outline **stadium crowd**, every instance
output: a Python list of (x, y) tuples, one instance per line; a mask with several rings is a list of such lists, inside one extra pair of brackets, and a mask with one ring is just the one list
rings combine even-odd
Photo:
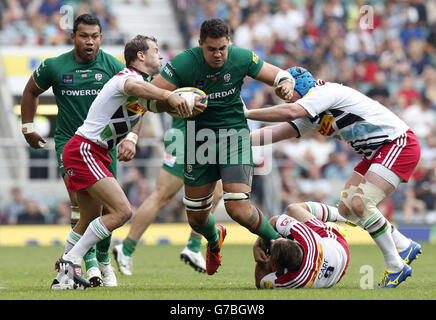
[(102, 42), (106, 45), (124, 45), (124, 37), (118, 28), (116, 16), (111, 12), (110, 1), (104, 0), (0, 0), (0, 45), (15, 45), (19, 46), (28, 45), (59, 45), (71, 43), (69, 35), (71, 33), (73, 17), (69, 21), (68, 14), (80, 15), (81, 13), (90, 12), (94, 14), (99, 18), (105, 35)]
[[(398, 115), (413, 129), (420, 140), (422, 150), (421, 161), (411, 181), (403, 185), (382, 204), (382, 210), (391, 221), (418, 223), (425, 222), (436, 223), (436, 0), (415, 0), (411, 1), (397, 0), (390, 1), (312, 0), (175, 0), (185, 40), (186, 47), (196, 46), (201, 22), (208, 17), (219, 17), (227, 21), (233, 29), (233, 45), (253, 50), (261, 58), (285, 69), (295, 65), (305, 66), (318, 78), (351, 86), (379, 101)], [(253, 183), (253, 197), (265, 211), (277, 214), (274, 210), (283, 210), (288, 203), (312, 200), (336, 205), (340, 192), (332, 192), (332, 184), (339, 190), (359, 159), (347, 145), (327, 139), (318, 133), (304, 139), (277, 143), (273, 147), (274, 156), (272, 160), (277, 171), (267, 176), (255, 176)], [(248, 78), (242, 92), (243, 99), (249, 108), (260, 108), (279, 103), (272, 89)], [(145, 175), (129, 167), (125, 190), (135, 208), (148, 193), (151, 187)], [(0, 44), (5, 41), (5, 31), (14, 28), (27, 39), (15, 41), (36, 41), (28, 38), (32, 32), (19, 31), (19, 26), (25, 25), (36, 33), (42, 31), (33, 19), (12, 19), (6, 10), (0, 19), (3, 30), (0, 34)], [(46, 218), (46, 222), (62, 221), (63, 208), (61, 203), (51, 214), (45, 206), (36, 206)], [(176, 221), (184, 219), (182, 205), (175, 203), (162, 220), (171, 219)], [(6, 203), (0, 210), (3, 215), (2, 223), (18, 223), (18, 219), (9, 219), (9, 210), (18, 211), (18, 201), (14, 198), (11, 210)], [(36, 1), (0, 0), (1, 4), (10, 10), (13, 3), (27, 8)], [(277, 193), (278, 207), (271, 204), (271, 197), (264, 197), (272, 184), (282, 191)], [(96, 1), (107, 15), (102, 14), (107, 29), (115, 21), (109, 10), (102, 5), (102, 1)], [(260, 169), (268, 160), (259, 152), (254, 152), (257, 165)], [(72, 1), (88, 9), (95, 6), (93, 1)], [(52, 44), (57, 42), (41, 36), (37, 44)], [(62, 0), (43, 0), (51, 8)], [(252, 129), (265, 124), (250, 122)], [(55, 17), (45, 17), (46, 21), (54, 21)], [(151, 152), (146, 153), (142, 156), (149, 157)]]

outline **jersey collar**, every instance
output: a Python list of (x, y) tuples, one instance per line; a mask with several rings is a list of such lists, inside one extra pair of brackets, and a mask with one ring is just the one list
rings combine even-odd
[(143, 72), (132, 66), (130, 66), (126, 68), (131, 69), (135, 71), (141, 75), (143, 77), (144, 81), (149, 81), (147, 82), (151, 81), (152, 77), (146, 73)]

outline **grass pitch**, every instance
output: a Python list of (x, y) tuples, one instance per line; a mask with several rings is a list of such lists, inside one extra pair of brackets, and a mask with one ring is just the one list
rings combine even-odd
[(212, 276), (198, 273), (179, 259), (182, 246), (160, 245), (151, 246), (139, 245), (134, 255), (133, 276), (122, 276), (117, 269), (118, 287), (112, 288), (91, 288), (84, 291), (51, 291), (49, 287), (55, 275), (54, 264), (62, 252), (62, 246), (0, 247), (0, 300), (212, 300), (436, 300), (436, 245), (423, 244), (423, 253), (412, 263), (413, 275), (396, 289), (384, 290), (371, 289), (380, 281), (384, 265), (383, 258), (376, 245), (350, 245), (350, 263), (346, 274), (338, 285), (328, 289), (272, 290), (256, 290), (254, 283), (254, 262), (252, 256), (252, 247), (248, 245), (224, 245), (222, 250), (223, 262), (218, 273)]

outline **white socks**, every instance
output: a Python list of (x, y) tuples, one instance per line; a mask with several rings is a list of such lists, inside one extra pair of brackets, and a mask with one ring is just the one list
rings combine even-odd
[(304, 203), (309, 207), (309, 211), (316, 217), (320, 219), (325, 222), (338, 222), (336, 221), (342, 222), (346, 222), (347, 220), (340, 215), (337, 208), (332, 206), (326, 205), (322, 203), (309, 201)]
[(399, 255), (391, 233), (391, 225), (388, 221), (382, 214), (379, 210), (365, 221), (361, 220), (363, 226), (369, 233), (380, 249), (384, 257), (386, 265), (386, 269), (391, 272), (397, 272), (401, 270), (405, 264)]
[(397, 249), (400, 250), (404, 250), (410, 246), (411, 240), (399, 232), (398, 229), (393, 226), (391, 226), (391, 231), (393, 240)]
[[(63, 256), (64, 259), (80, 265), (83, 257), (93, 245), (111, 235), (111, 233), (106, 227), (103, 223), (101, 217), (98, 217), (91, 222), (82, 237), (73, 231), (70, 234), (67, 240), (66, 248), (66, 252)], [(67, 250), (67, 246), (72, 246), (68, 252)], [(79, 237), (79, 239), (76, 238)]]

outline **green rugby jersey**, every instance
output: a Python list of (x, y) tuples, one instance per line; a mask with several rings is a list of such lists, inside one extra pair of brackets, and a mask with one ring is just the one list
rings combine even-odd
[(228, 58), (222, 67), (218, 68), (213, 68), (206, 63), (203, 56), (203, 52), (201, 47), (196, 47), (187, 50), (172, 58), (166, 65), (160, 73), (164, 78), (178, 87), (195, 87), (204, 91), (208, 97), (208, 106), (203, 113), (189, 119), (195, 120), (195, 124), (196, 130), (204, 128), (208, 128), (216, 130), (233, 128), (237, 129), (242, 128), (248, 128), (247, 122), (244, 114), (242, 101), (240, 97), (240, 93), (244, 78), (248, 76), (255, 78), (263, 66), (263, 62), (256, 54), (249, 50), (232, 46), (228, 47)]
[(185, 130), (185, 119), (177, 118), (178, 117), (173, 117), (172, 121), (172, 125), (171, 128), (173, 128), (181, 130)]
[(99, 51), (94, 61), (85, 63), (77, 61), (74, 56), (74, 49), (57, 57), (49, 58), (45, 59), (33, 73), (33, 77), (38, 87), (44, 90), (46, 90), (52, 87), (58, 108), (58, 112), (54, 137), (57, 149), (64, 146), (75, 133), (78, 127), (82, 125), (88, 113), (90, 106), (106, 82), (121, 70), (125, 68), (123, 63), (111, 55), (106, 53), (102, 50)]

